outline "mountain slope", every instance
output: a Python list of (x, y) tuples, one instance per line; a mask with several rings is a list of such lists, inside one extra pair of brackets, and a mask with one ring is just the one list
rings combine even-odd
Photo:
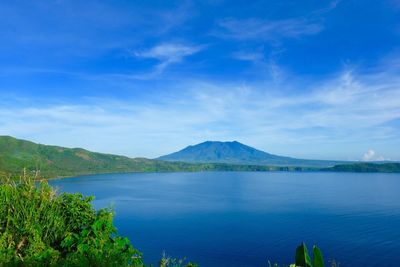
[(322, 167), (330, 167), (341, 162), (335, 161), (313, 160), (295, 159), (297, 158), (286, 157), (275, 155), (264, 152), (243, 144), (236, 141), (230, 142), (207, 141), (193, 146), (189, 146), (177, 152), (159, 157), (158, 160), (197, 163), (216, 163), (239, 164), (264, 165), (287, 166), (299, 166)]
[(193, 167), (188, 164), (179, 164), (141, 158), (130, 158), (122, 156), (92, 152), (79, 148), (69, 148), (37, 144), (29, 141), (17, 139), (9, 136), (0, 136), (0, 173), (13, 175), (18, 174), (25, 168), (29, 173), (39, 169), (41, 177), (50, 177), (71, 176), (87, 174), (124, 172), (170, 171), (189, 170)]

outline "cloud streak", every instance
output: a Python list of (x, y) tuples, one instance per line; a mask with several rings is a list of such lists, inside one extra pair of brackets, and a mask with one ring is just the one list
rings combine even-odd
[(133, 53), (135, 57), (141, 58), (145, 58), (156, 59), (160, 62), (155, 66), (155, 74), (159, 74), (163, 72), (168, 66), (181, 62), (184, 58), (192, 55), (202, 50), (204, 48), (200, 46), (194, 46), (177, 43), (162, 43), (144, 51), (138, 51)]
[(243, 19), (242, 20), (232, 18), (228, 18), (221, 20), (217, 23), (219, 28), (214, 34), (219, 37), (244, 41), (249, 40), (278, 41), (282, 39), (288, 39), (299, 38), (303, 36), (312, 35), (316, 34), (322, 31), (323, 27), (320, 23), (301, 18), (297, 18), (276, 20), (269, 20), (257, 18)]

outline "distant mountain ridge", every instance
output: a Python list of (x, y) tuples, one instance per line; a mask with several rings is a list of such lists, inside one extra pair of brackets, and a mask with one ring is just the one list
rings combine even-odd
[(167, 161), (189, 162), (192, 163), (215, 163), (238, 164), (263, 165), (284, 166), (297, 166), (320, 167), (329, 167), (341, 163), (346, 163), (342, 161), (314, 160), (302, 159), (298, 159), (290, 157), (280, 156), (272, 154), (259, 150), (236, 141), (229, 142), (213, 141), (207, 141), (193, 146), (189, 146), (179, 151), (158, 158), (156, 159)]

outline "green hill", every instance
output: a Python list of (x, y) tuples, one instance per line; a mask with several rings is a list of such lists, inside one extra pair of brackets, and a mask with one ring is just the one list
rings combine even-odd
[(92, 152), (79, 148), (67, 148), (63, 147), (38, 144), (28, 141), (18, 139), (8, 136), (0, 136), (0, 172), (8, 174), (15, 174), (20, 173), (23, 168), (30, 172), (34, 172), (36, 170), (40, 170), (41, 177), (50, 177), (71, 176), (89, 174), (119, 172), (135, 172), (158, 171), (170, 171), (177, 170), (181, 168), (180, 164), (172, 164), (165, 162), (152, 160), (141, 158), (130, 158), (122, 156)]

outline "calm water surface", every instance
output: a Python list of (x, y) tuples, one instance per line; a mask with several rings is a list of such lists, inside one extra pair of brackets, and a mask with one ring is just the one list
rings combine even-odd
[(319, 244), (327, 261), (334, 259), (342, 266), (400, 266), (400, 174), (298, 173), (276, 172), (204, 172), (202, 173), (145, 173), (96, 175), (50, 181), (62, 191), (75, 192), (96, 196), (94, 203), (97, 208), (113, 205), (116, 212), (115, 223), (121, 235), (128, 236), (136, 248), (143, 252), (148, 263), (156, 263), (164, 250), (169, 255), (180, 258), (186, 257), (204, 267), (230, 267), (267, 266), (267, 260), (287, 264), (292, 262), (295, 248), (301, 241), (305, 241), (309, 247), (313, 244)]

